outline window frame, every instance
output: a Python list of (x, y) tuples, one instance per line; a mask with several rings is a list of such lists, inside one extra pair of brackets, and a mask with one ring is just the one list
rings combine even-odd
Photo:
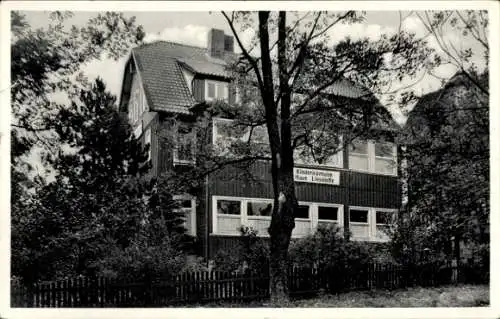
[(349, 230), (351, 224), (354, 225), (364, 225), (364, 226), (368, 225), (368, 237), (359, 237), (351, 236), (351, 239), (357, 241), (382, 242), (386, 242), (390, 241), (390, 238), (381, 238), (377, 236), (377, 225), (390, 226), (392, 224), (376, 224), (376, 212), (379, 211), (384, 212), (388, 212), (394, 214), (393, 216), (397, 216), (398, 212), (398, 209), (394, 208), (367, 207), (365, 206), (349, 206), (349, 215), (351, 209), (356, 210), (368, 210), (368, 223), (355, 222), (351, 222), (349, 217)]
[[(396, 211), (395, 213), (394, 209), (390, 209), (374, 208), (375, 220), (375, 225), (387, 226), (391, 226), (395, 221), (395, 217)], [(391, 213), (392, 215), (392, 223), (377, 223), (376, 218), (377, 212), (387, 213)]]
[[(203, 82), (205, 82), (205, 101), (210, 102), (214, 101), (221, 100), (227, 103), (229, 102), (229, 82), (207, 79)], [(214, 92), (215, 96), (214, 97), (210, 97), (208, 93), (208, 88), (209, 84), (213, 84), (214, 86)], [(219, 88), (220, 86), (224, 86), (222, 90), (224, 95), (222, 98), (218, 96)]]
[[(380, 175), (393, 176), (397, 176), (398, 167), (397, 150), (397, 145), (392, 142), (379, 142), (372, 140), (366, 140), (367, 146), (367, 151), (368, 169), (352, 168), (350, 159), (352, 154), (356, 156), (366, 155), (365, 154), (359, 153), (353, 153), (348, 147), (348, 154), (347, 158), (349, 170)], [(389, 158), (389, 157), (376, 156), (375, 148), (377, 144), (387, 144), (392, 143), (393, 157)], [(394, 161), (393, 171), (389, 173), (387, 172), (376, 171), (376, 158), (381, 159)]]
[[(360, 225), (370, 225), (370, 209), (372, 208), (367, 207), (353, 206), (349, 206), (349, 224)], [(351, 210), (367, 211), (367, 222), (352, 222), (351, 219)]]
[(264, 203), (269, 203), (273, 205), (274, 207), (274, 201), (270, 199), (247, 199), (243, 202), (245, 202), (246, 215), (247, 219), (264, 220), (271, 220), (272, 216), (272, 209), (271, 212), (271, 216), (264, 216), (248, 215), (248, 204), (253, 202), (253, 203), (257, 202)]
[[(267, 220), (271, 221), (272, 216), (252, 216), (248, 215), (248, 202), (266, 202), (274, 204), (274, 200), (267, 198), (241, 197), (231, 196), (223, 196), (213, 195), (211, 199), (212, 201), (212, 228), (211, 235), (222, 236), (237, 236), (241, 234), (236, 230), (231, 233), (222, 233), (217, 230), (218, 215), (230, 216), (235, 219), (239, 217), (241, 226), (245, 226), (248, 225), (248, 220)], [(310, 207), (309, 208), (309, 218), (295, 218), (296, 221), (306, 221), (310, 223), (310, 229), (312, 233), (318, 227), (318, 223), (323, 221), (338, 225), (343, 230), (343, 213), (344, 205), (341, 204), (317, 202), (299, 201), (298, 204)], [(217, 208), (217, 200), (240, 201), (240, 215), (235, 215), (219, 214)], [(337, 221), (323, 220), (318, 220), (318, 206), (329, 207), (338, 207), (337, 216)], [(259, 232), (258, 237), (269, 237), (268, 233)], [(295, 235), (292, 232), (292, 238), (298, 238), (303, 237)]]
[[(224, 138), (220, 133), (219, 135), (219, 131), (217, 128), (217, 122), (232, 123), (235, 121), (232, 119), (223, 118), (219, 117), (215, 117), (213, 118), (212, 119), (212, 146), (215, 146), (219, 136), (223, 138)], [(225, 156), (229, 155), (230, 157), (231, 153), (227, 150), (219, 150), (219, 155)], [(241, 140), (242, 142), (246, 142), (248, 141), (248, 137), (249, 131), (242, 136)], [(267, 134), (266, 126), (265, 128), (264, 126), (265, 132)], [(250, 126), (247, 126), (248, 130), (250, 129)], [(256, 145), (260, 144), (261, 143), (256, 143)], [(252, 132), (255, 133), (255, 130)]]
[(231, 217), (239, 216), (240, 219), (243, 213), (242, 210), (242, 202), (241, 200), (225, 198), (218, 198), (217, 201), (223, 201), (234, 202), (238, 202), (240, 203), (240, 207), (239, 214), (230, 214), (218, 213), (218, 208), (216, 204), (215, 207), (214, 207), (218, 215), (233, 216)]
[[(374, 144), (373, 149), (374, 147), (374, 159), (373, 168), (375, 172), (375, 173), (379, 174), (390, 175), (397, 175), (397, 147), (395, 143), (389, 142), (373, 142)], [(392, 167), (392, 171), (391, 173), (385, 172), (380, 172), (376, 170), (376, 161), (377, 159), (394, 161), (394, 166)], [(391, 157), (379, 156), (376, 155), (376, 148), (377, 144), (391, 144), (392, 151), (392, 155)]]
[[(340, 210), (342, 209), (342, 205), (338, 204), (325, 204), (321, 203), (317, 205), (318, 212), (317, 213), (318, 222), (338, 223), (340, 222), (340, 216), (343, 215)], [(320, 219), (319, 216), (319, 208), (321, 207), (332, 207), (337, 208), (337, 218), (336, 220)]]
[(152, 137), (151, 126), (148, 127), (148, 128), (143, 131), (144, 145), (145, 146), (149, 144), (148, 154), (147, 161), (150, 161), (152, 158)]
[[(306, 167), (310, 167), (337, 168), (343, 168), (344, 166), (344, 153), (342, 149), (332, 156), (332, 157), (336, 157), (339, 164), (337, 165), (326, 164), (312, 163), (306, 163), (301, 160), (297, 157), (296, 157), (295, 153), (299, 148), (300, 147), (295, 147), (294, 152), (294, 162), (295, 166)], [(341, 135), (339, 139), (339, 145), (343, 145), (343, 138)], [(313, 129), (312, 134), (314, 134), (314, 132), (322, 132), (319, 130), (314, 130)], [(308, 146), (302, 145), (301, 146), (308, 148)]]

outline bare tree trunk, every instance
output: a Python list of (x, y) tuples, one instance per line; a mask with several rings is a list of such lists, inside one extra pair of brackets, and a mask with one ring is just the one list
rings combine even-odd
[(287, 302), (289, 298), (288, 283), (288, 250), (291, 238), (291, 234), (294, 227), (294, 209), (297, 203), (293, 182), (293, 170), (290, 172), (284, 172), (281, 177), (279, 183), (279, 196), (275, 202), (275, 208), (273, 212), (273, 216), (269, 230), (271, 239), (270, 246), (270, 284), (271, 302), (276, 305), (281, 305)]
[(282, 305), (288, 301), (288, 249), (294, 224), (294, 212), (297, 205), (293, 175), (293, 149), (291, 145), (290, 109), (291, 95), (288, 79), (286, 53), (286, 12), (280, 12), (278, 25), (279, 31), (278, 47), (279, 81), (280, 86), (279, 90), (281, 111), (279, 122), (278, 119), (277, 102), (275, 100), (272, 64), (270, 55), (268, 26), (269, 12), (260, 11), (259, 16), (259, 28), (261, 51), (263, 85), (262, 96), (265, 109), (266, 124), (268, 129), (272, 161), (272, 179), (274, 195), (274, 206), (269, 233), (271, 238), (270, 249), (270, 262), (269, 269), (271, 302), (276, 305)]

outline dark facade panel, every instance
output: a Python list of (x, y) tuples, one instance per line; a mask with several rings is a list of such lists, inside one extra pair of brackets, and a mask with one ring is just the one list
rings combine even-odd
[(359, 172), (349, 171), (344, 171), (342, 175), (346, 179), (345, 184), (350, 186), (351, 188), (359, 190), (373, 190), (393, 192), (398, 192), (397, 176), (392, 176), (371, 174)]
[[(358, 206), (365, 206), (385, 208), (399, 208), (400, 201), (398, 177), (392, 176), (388, 176), (371, 174), (367, 174), (345, 170), (340, 170), (340, 185), (333, 185), (306, 183), (296, 182), (296, 193), (299, 201), (335, 203)], [(273, 193), (270, 170), (270, 164), (265, 162), (258, 162), (250, 168), (251, 174), (255, 180), (244, 178), (242, 174), (235, 168), (226, 168), (213, 175), (210, 179), (211, 183), (210, 191), (210, 195), (245, 197), (268, 198), (273, 198)]]
[(296, 183), (296, 191), (297, 197), (299, 201), (316, 202), (332, 203), (341, 204), (345, 202), (346, 198), (346, 191), (345, 187), (319, 184), (305, 183)]
[(194, 78), (193, 83), (193, 95), (195, 100), (199, 102), (203, 102), (205, 99), (205, 80), (203, 79), (198, 78)]
[(209, 247), (208, 258), (214, 258), (219, 251), (224, 251), (230, 254), (233, 253), (237, 253), (240, 246), (241, 236), (217, 236), (209, 235)]
[(159, 157), (158, 155), (160, 150), (158, 134), (157, 135), (158, 121), (158, 117), (156, 112), (144, 112), (142, 120), (143, 130), (151, 129), (151, 146), (150, 144), (151, 155), (152, 173), (157, 176), (159, 165)]
[(398, 196), (389, 192), (368, 191), (352, 190), (349, 193), (349, 199), (346, 204), (352, 206), (359, 206), (379, 208), (392, 208), (396, 209), (400, 208), (400, 201)]
[(196, 225), (197, 237), (199, 241), (199, 247), (200, 251), (198, 253), (202, 256), (206, 256), (208, 253), (207, 249), (208, 245), (208, 231), (207, 226), (209, 223), (207, 217), (208, 206), (207, 193), (207, 187), (204, 187), (200, 193), (197, 199), (196, 216)]

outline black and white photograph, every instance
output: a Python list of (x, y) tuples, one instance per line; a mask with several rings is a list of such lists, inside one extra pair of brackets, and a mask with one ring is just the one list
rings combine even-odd
[[(497, 72), (498, 44), (498, 3), (478, 1), (476, 5), (437, 7), (428, 2), (414, 8), (394, 1), (363, 7), (358, 3), (304, 5), (299, 2), (193, 2), (173, 4), (124, 1), (124, 7), (110, 1), (37, 3), (8, 1), (1, 4), (2, 20), (1, 144), (2, 220), (1, 242), (4, 253), (5, 304), (8, 309), (45, 308), (366, 308), (365, 317), (377, 315), (370, 308), (468, 308), (468, 314), (495, 313), (490, 270), (493, 266), (490, 225), (497, 224), (498, 215), (489, 216), (495, 179), (489, 170), (495, 163), (489, 149), (496, 123), (490, 121), (490, 83), (497, 88), (497, 75), (490, 75), (490, 63)], [(334, 317), (343, 313), (324, 310), (323, 315)]]

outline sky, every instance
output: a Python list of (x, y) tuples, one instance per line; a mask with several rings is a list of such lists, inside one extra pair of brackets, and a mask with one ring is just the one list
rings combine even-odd
[[(227, 35), (232, 33), (220, 12), (156, 12), (126, 12), (126, 16), (135, 16), (137, 24), (142, 25), (146, 33), (145, 42), (151, 42), (157, 40), (165, 40), (203, 47), (206, 47), (206, 34), (210, 28), (216, 28), (224, 30)], [(400, 26), (400, 16), (406, 17), (409, 12), (405, 11), (400, 12), (396, 11), (367, 11), (365, 22), (349, 25), (340, 25), (335, 27), (332, 36), (337, 41), (347, 36), (358, 38), (366, 36), (375, 39), (382, 34), (388, 34), (396, 32)], [(126, 58), (117, 61), (107, 60), (96, 60), (84, 67), (85, 73), (91, 78), (100, 77), (104, 80), (111, 92), (117, 95), (120, 94), (123, 68)], [(48, 11), (24, 11), (28, 22), (33, 28), (46, 27), (48, 23)], [(90, 17), (95, 16), (95, 12), (76, 11), (72, 18), (65, 22), (67, 26), (75, 25), (83, 26)], [(410, 16), (403, 21), (401, 27), (423, 35), (424, 29), (416, 16)], [(440, 83), (437, 79), (430, 78), (417, 84), (416, 92), (422, 94), (437, 89)], [(396, 120), (400, 123), (404, 123), (405, 118), (398, 107), (387, 105)], [(443, 77), (450, 77), (455, 73), (455, 69), (445, 69), (440, 71)], [(243, 38), (248, 41), (252, 34), (247, 34)]]
[[(215, 28), (224, 30), (226, 34), (231, 34), (231, 30), (220, 12), (198, 11), (181, 12), (169, 11), (127, 11), (123, 13), (128, 17), (135, 16), (137, 25), (142, 25), (146, 33), (145, 42), (153, 42), (159, 40), (164, 40), (202, 47), (206, 47), (206, 35), (209, 29)], [(354, 39), (365, 37), (375, 40), (382, 34), (394, 34), (400, 28), (407, 31), (413, 32), (420, 37), (425, 35), (426, 31), (418, 17), (409, 11), (392, 11), (366, 11), (364, 22), (353, 24), (343, 24), (333, 27), (330, 35), (334, 43), (348, 36)], [(84, 71), (90, 79), (101, 77), (111, 92), (118, 96), (120, 95), (123, 70), (127, 56), (117, 61), (105, 59), (93, 61), (84, 67)], [(427, 75), (413, 87), (418, 96), (438, 89), (441, 84), (441, 79)], [(23, 11), (29, 23), (33, 28), (46, 27), (49, 22), (49, 11)], [(82, 26), (97, 12), (87, 11), (76, 11), (71, 19), (67, 20), (65, 24), (68, 28), (72, 25)], [(379, 99), (388, 109), (399, 124), (403, 125), (406, 118), (399, 106), (390, 104), (387, 100), (388, 96), (379, 95)], [(445, 38), (454, 43), (459, 47), (464, 45), (474, 47), (473, 43), (450, 30), (445, 30)], [(445, 66), (436, 70), (435, 74), (441, 78), (449, 78), (455, 74), (457, 69), (451, 66)], [(252, 36), (251, 31), (241, 36), (244, 42), (249, 42)], [(484, 65), (484, 60), (478, 51), (474, 58), (478, 63)], [(411, 83), (405, 82), (390, 88), (391, 92)], [(439, 50), (439, 45), (429, 37), (429, 45)], [(238, 51), (238, 47), (235, 42), (235, 50)]]

